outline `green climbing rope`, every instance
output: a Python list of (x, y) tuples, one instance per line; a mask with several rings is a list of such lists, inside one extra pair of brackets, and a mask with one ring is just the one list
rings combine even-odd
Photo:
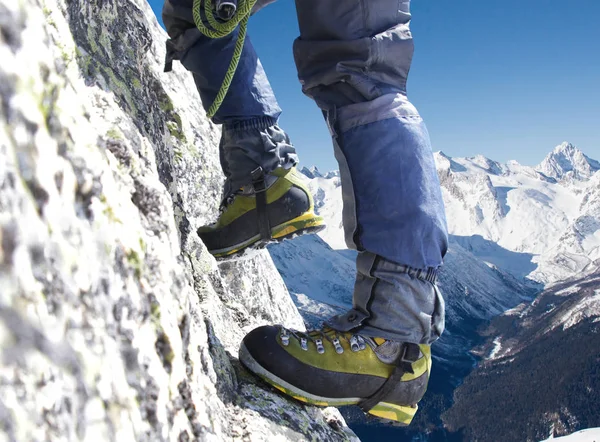
[[(214, 101), (207, 112), (207, 116), (212, 119), (221, 105), (228, 91), (240, 60), (246, 35), (248, 22), (252, 9), (258, 0), (239, 0), (237, 10), (230, 20), (223, 22), (219, 22), (214, 15), (213, 0), (193, 0), (193, 15), (195, 23), (201, 33), (210, 38), (221, 38), (226, 36), (233, 32), (239, 24), (240, 28), (237, 40), (235, 46), (233, 56), (220, 89)], [(204, 1), (204, 15), (210, 26), (206, 26), (202, 19), (201, 8)]]

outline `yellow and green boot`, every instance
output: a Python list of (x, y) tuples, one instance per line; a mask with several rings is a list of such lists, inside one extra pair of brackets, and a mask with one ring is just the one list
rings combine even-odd
[(417, 411), (417, 404), (425, 393), (431, 368), (430, 346), (396, 342), (379, 338), (371, 338), (356, 334), (339, 332), (329, 328), (303, 333), (277, 326), (262, 326), (250, 332), (244, 339), (240, 347), (239, 356), (241, 362), (252, 372), (285, 394), (305, 403), (320, 406), (358, 405), (365, 412), (401, 425), (409, 425)]
[(307, 233), (316, 233), (325, 227), (323, 218), (315, 214), (313, 198), (295, 168), (288, 169), (278, 168), (266, 175), (260, 167), (251, 173), (252, 184), (245, 187), (230, 195), (222, 204), (220, 216), (214, 224), (199, 228), (198, 234), (212, 254), (219, 259), (239, 254), (249, 248), (259, 248), (271, 242), (275, 242)]

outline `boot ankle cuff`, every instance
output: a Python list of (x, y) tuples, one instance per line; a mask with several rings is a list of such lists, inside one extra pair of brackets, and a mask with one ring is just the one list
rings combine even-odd
[(248, 119), (231, 121), (224, 123), (224, 129), (230, 131), (242, 131), (254, 129), (264, 129), (276, 125), (278, 120), (275, 118), (267, 116), (262, 116)]

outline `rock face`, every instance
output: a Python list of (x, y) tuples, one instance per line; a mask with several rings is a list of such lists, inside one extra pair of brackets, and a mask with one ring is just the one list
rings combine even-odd
[(292, 402), (258, 384), (237, 362), (237, 347), (244, 333), (264, 322), (278, 322), (301, 329), (304, 324), (267, 252), (218, 266), (195, 234), (196, 227), (215, 218), (221, 183), (217, 154), (218, 130), (206, 120), (190, 76), (178, 66), (172, 74), (162, 74), (164, 36), (145, 0), (0, 0), (0, 355), (0, 440), (337, 440), (357, 440), (334, 409), (323, 411)]

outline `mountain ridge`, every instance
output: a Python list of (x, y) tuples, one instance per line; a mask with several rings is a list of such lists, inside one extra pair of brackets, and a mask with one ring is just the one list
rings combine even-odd
[[(600, 171), (600, 161), (593, 159), (572, 143), (565, 141), (550, 150), (541, 162), (534, 166), (523, 165), (516, 160), (508, 160), (505, 164), (480, 154), (469, 157), (452, 157), (440, 150), (433, 153), (438, 158), (443, 158), (450, 162), (456, 160), (469, 161), (477, 165), (484, 171), (498, 175), (509, 172), (512, 167), (528, 168), (543, 174), (546, 178), (558, 180), (570, 172), (576, 175), (578, 179), (583, 180), (591, 178), (595, 172)], [(303, 166), (299, 171), (309, 178), (330, 178), (334, 176), (339, 176), (339, 170), (335, 169), (322, 173), (315, 164), (309, 167)], [(453, 163), (454, 171), (465, 171), (458, 163)]]

